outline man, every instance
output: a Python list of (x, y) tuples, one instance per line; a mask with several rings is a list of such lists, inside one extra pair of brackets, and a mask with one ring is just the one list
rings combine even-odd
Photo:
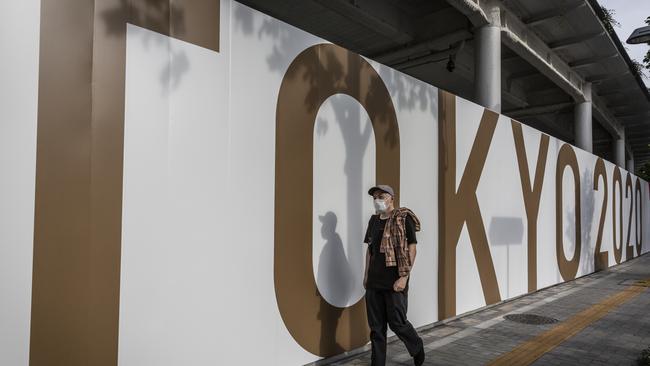
[(409, 275), (416, 257), (416, 231), (420, 231), (420, 222), (413, 212), (405, 207), (394, 209), (394, 191), (389, 185), (378, 185), (369, 189), (368, 194), (372, 196), (377, 214), (371, 216), (366, 231), (364, 242), (369, 244), (366, 254), (364, 284), (366, 291), (365, 298), (372, 350), (371, 366), (384, 366), (386, 358), (386, 341), (387, 325), (399, 338), (404, 343), (416, 366), (423, 365), (425, 355), (422, 340), (407, 319), (407, 298)]

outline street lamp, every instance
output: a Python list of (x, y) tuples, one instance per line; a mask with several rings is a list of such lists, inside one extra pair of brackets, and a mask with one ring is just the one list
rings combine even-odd
[(626, 43), (631, 44), (649, 43), (650, 41), (650, 26), (647, 26), (635, 29), (626, 42)]

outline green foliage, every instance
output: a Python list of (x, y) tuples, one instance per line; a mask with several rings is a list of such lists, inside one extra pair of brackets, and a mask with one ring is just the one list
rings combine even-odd
[[(646, 69), (650, 69), (650, 49), (649, 49), (646, 54), (643, 60), (643, 64), (644, 64)], [(648, 16), (645, 21), (646, 24), (650, 26), (650, 16)], [(647, 44), (650, 45), (650, 43)]]
[(644, 179), (645, 180), (650, 182), (650, 162), (646, 162), (642, 167), (641, 166), (637, 172), (636, 172), (638, 176)]
[[(631, 59), (632, 65), (632, 66), (639, 75), (644, 76), (645, 76), (645, 68), (650, 68), (642, 63), (639, 62), (635, 59)], [(648, 57), (648, 55), (645, 56)], [(650, 55), (650, 50), (649, 53)], [(644, 61), (645, 63), (645, 58)]]
[[(644, 165), (640, 167), (638, 171), (636, 172), (638, 176), (650, 182), (650, 161), (649, 161), (644, 164)], [(650, 357), (650, 348), (648, 348), (648, 354)], [(648, 150), (650, 150), (650, 144), (648, 145), (647, 146)], [(650, 366), (650, 362), (648, 365)]]
[(615, 14), (615, 10), (611, 9), (608, 9), (602, 6), (600, 7), (605, 15), (604, 24), (606, 28), (610, 33), (614, 33), (614, 27), (621, 27), (621, 24), (614, 18)]

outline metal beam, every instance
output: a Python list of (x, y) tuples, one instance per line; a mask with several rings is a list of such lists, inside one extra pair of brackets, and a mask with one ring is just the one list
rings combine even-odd
[(648, 147), (645, 145), (641, 145), (643, 146), (634, 146), (633, 149), (634, 155), (635, 157), (639, 157), (650, 156), (650, 151), (648, 151)]
[(421, 57), (410, 58), (404, 61), (394, 64), (390, 64), (390, 66), (398, 70), (404, 71), (403, 70), (427, 64), (432, 63), (444, 61), (448, 60), (450, 56), (454, 56), (461, 51), (464, 46), (464, 40), (458, 44), (446, 50), (432, 53)]
[(650, 143), (650, 138), (647, 139), (643, 141), (634, 141), (630, 143), (633, 148), (638, 149), (644, 150), (645, 149), (649, 149)]
[(648, 112), (642, 112), (640, 113), (618, 113), (614, 115), (617, 118), (633, 118), (631, 117), (638, 118), (648, 117), (650, 116), (646, 113)]
[(491, 23), (486, 13), (478, 3), (473, 0), (447, 0), (447, 2), (467, 17), (474, 26), (479, 27)]
[(610, 54), (608, 55), (591, 57), (577, 60), (571, 62), (570, 61), (568, 65), (573, 68), (576, 68), (588, 66), (595, 64), (597, 64), (605, 60), (612, 58), (618, 57), (618, 54)]
[(623, 103), (619, 104), (613, 103), (609, 103), (605, 106), (610, 110), (612, 110), (615, 116), (618, 116), (621, 112), (625, 112), (629, 109), (635, 107), (632, 105)]
[(547, 11), (538, 14), (522, 20), (527, 26), (533, 26), (542, 23), (546, 21), (568, 13), (571, 11), (586, 5), (585, 1), (579, 1), (574, 3)]
[(630, 128), (635, 129), (633, 128), (638, 127), (642, 126), (645, 127), (650, 127), (650, 121), (645, 121), (647, 122), (642, 122), (625, 124), (626, 128)]
[(640, 137), (628, 138), (628, 141), (633, 142), (646, 142), (646, 140), (649, 145), (650, 143), (650, 135), (644, 137)]
[(586, 81), (594, 83), (599, 82), (601, 82), (617, 78), (631, 74), (629, 73), (631, 72), (627, 71), (626, 72), (614, 74), (602, 74), (594, 75), (586, 77)]
[(507, 83), (517, 80), (524, 79), (535, 76), (540, 76), (541, 74), (535, 69), (529, 69), (531, 70), (527, 70), (518, 72), (514, 72), (510, 74), (507, 78)]
[(503, 100), (511, 104), (515, 105), (519, 107), (525, 107), (530, 104), (525, 100), (525, 93), (515, 88), (510, 90), (502, 90), (502, 96)]
[(319, 4), (328, 9), (335, 12), (344, 17), (369, 29), (385, 36), (398, 43), (407, 43), (413, 40), (415, 32), (413, 28), (413, 24), (409, 18), (405, 16), (395, 7), (387, 3), (383, 2), (368, 0), (357, 0), (353, 1), (343, 0), (314, 0)]
[(423, 56), (432, 51), (438, 51), (447, 49), (451, 45), (455, 44), (462, 41), (471, 39), (474, 36), (468, 31), (464, 29), (442, 35), (438, 37), (421, 42), (411, 46), (405, 47), (375, 55), (371, 55), (370, 58), (378, 62), (386, 64), (403, 61), (413, 57)]
[(645, 132), (649, 134), (650, 134), (650, 122), (650, 118), (644, 118), (646, 119), (642, 119), (631, 122), (625, 124), (626, 128), (630, 128), (630, 129), (638, 132), (639, 131)]
[(647, 146), (650, 146), (650, 137), (649, 137), (645, 139), (639, 139), (631, 140), (630, 142), (631, 146), (635, 147), (636, 148), (640, 148), (644, 149), (649, 147)]
[(649, 111), (644, 103), (640, 103), (636, 100), (630, 99), (630, 97), (623, 95), (622, 97), (618, 97), (614, 98), (610, 96), (607, 106), (609, 108), (633, 108), (643, 110), (643, 113), (650, 115), (650, 109)]
[(505, 62), (507, 62), (515, 60), (521, 60), (520, 56), (519, 55), (515, 53), (512, 53), (506, 56), (502, 57), (502, 63)]
[(611, 88), (607, 88), (604, 90), (599, 91), (597, 94), (601, 96), (606, 97), (613, 95), (625, 95), (626, 90), (627, 91), (632, 91), (637, 89), (635, 88), (631, 88), (626, 86), (620, 87), (622, 86), (616, 87), (616, 86)]
[(511, 73), (506, 79), (506, 90), (510, 90), (514, 81), (525, 79), (536, 76), (540, 76), (541, 75), (537, 70), (533, 69), (529, 70)]
[(512, 50), (543, 74), (564, 91), (578, 101), (583, 101), (582, 85), (580, 82), (580, 77), (566, 65), (562, 66), (562, 60), (558, 57), (554, 57), (552, 63), (547, 57), (548, 54), (553, 52), (532, 32), (519, 32), (522, 26), (516, 23), (520, 22), (517, 18), (506, 13), (502, 20), (503, 24), (502, 26), (503, 42)]
[(524, 108), (515, 109), (502, 112), (505, 115), (512, 118), (518, 118), (537, 115), (553, 113), (573, 108), (575, 104), (571, 102), (567, 102), (563, 103), (558, 103), (546, 105), (537, 106), (533, 106)]
[[(650, 118), (646, 117), (646, 118), (641, 120), (630, 123), (628, 123), (624, 126), (633, 128), (636, 127), (643, 127), (650, 126)], [(650, 129), (645, 129), (644, 127), (644, 131), (650, 133)]]
[(635, 143), (637, 142), (650, 144), (650, 134), (638, 133), (638, 131), (636, 131), (632, 130), (628, 132), (631, 137), (630, 141)]
[(555, 86), (550, 88), (536, 89), (529, 89), (527, 95), (529, 99), (533, 100), (540, 97), (545, 96), (552, 95), (556, 95), (559, 93), (563, 93), (563, 91)]
[(568, 47), (576, 44), (584, 42), (591, 39), (605, 35), (605, 31), (600, 31), (598, 32), (590, 33), (577, 36), (570, 37), (565, 39), (549, 43), (548, 45), (550, 49), (555, 50)]

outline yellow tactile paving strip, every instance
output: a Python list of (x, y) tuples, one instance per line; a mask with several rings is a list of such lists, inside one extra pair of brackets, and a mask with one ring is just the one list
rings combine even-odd
[(608, 312), (630, 300), (646, 290), (646, 287), (650, 287), (650, 280), (638, 281), (636, 285), (630, 286), (625, 289), (586, 309), (526, 342), (520, 345), (509, 352), (500, 356), (489, 364), (493, 366), (502, 365), (529, 365), (542, 356), (556, 347), (567, 339), (573, 336), (594, 322), (605, 316)]
[(639, 286), (650, 287), (650, 279), (646, 279), (646, 280), (637, 281), (636, 284), (637, 285)]

